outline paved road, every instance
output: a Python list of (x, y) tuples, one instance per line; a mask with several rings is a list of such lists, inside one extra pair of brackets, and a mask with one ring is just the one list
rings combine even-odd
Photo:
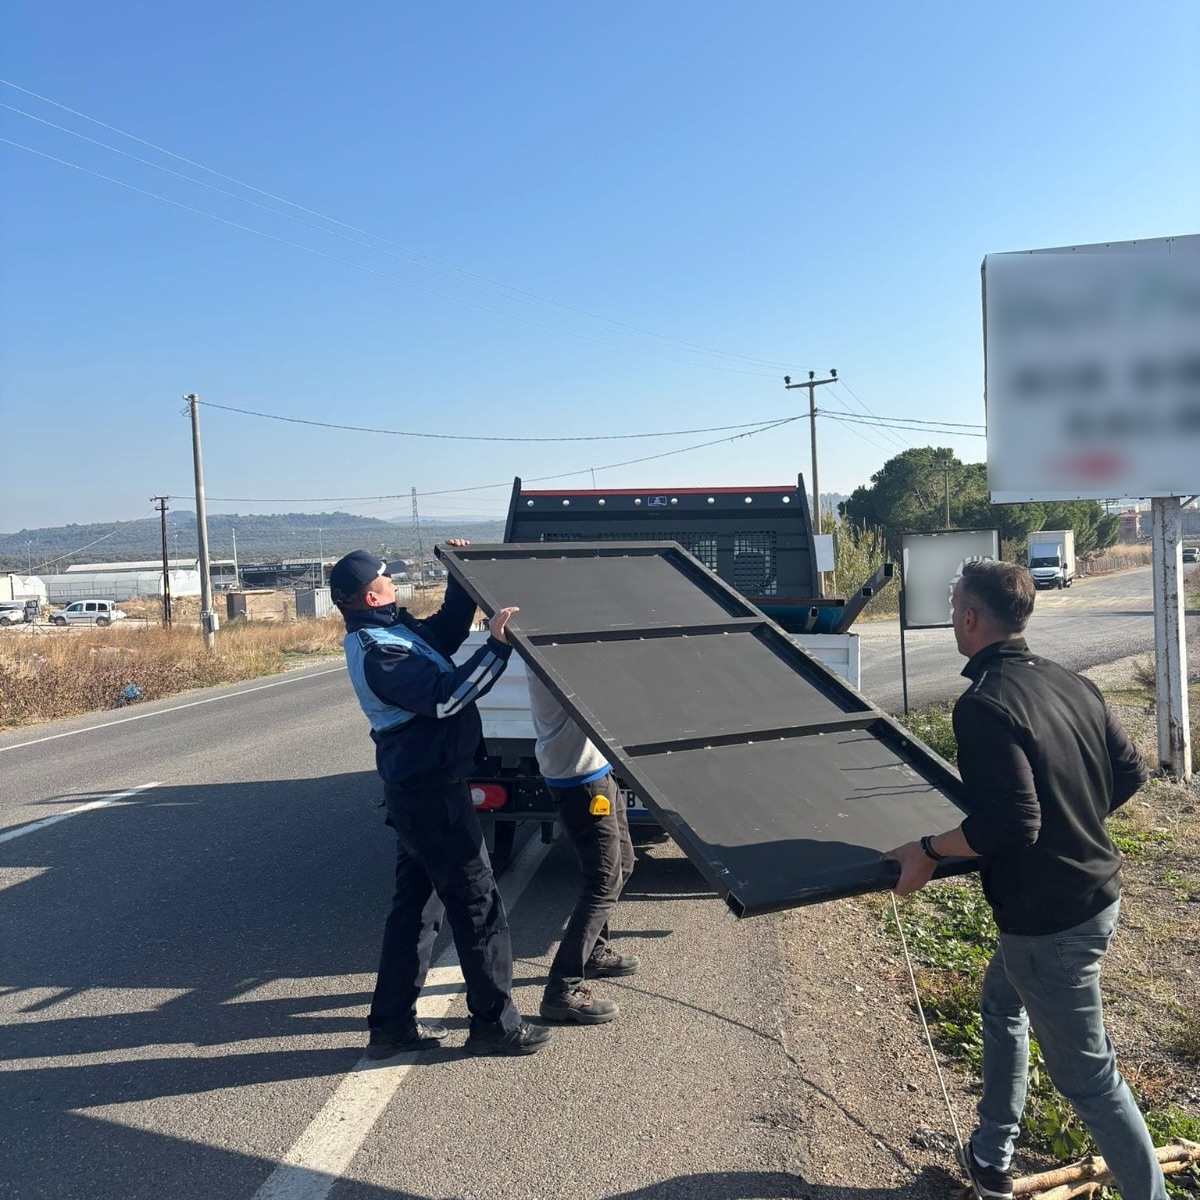
[[(390, 883), (391, 847), (375, 803), (377, 788), (362, 720), (341, 668), (321, 668), (0, 737), (0, 1042), (0, 1195), (9, 1200), (289, 1200), (405, 1198), (730, 1197), (767, 1179), (764, 1163), (803, 1166), (802, 1145), (774, 1119), (787, 1061), (778, 1039), (778, 958), (770, 919), (738, 924), (669, 846), (642, 862), (626, 896), (624, 946), (644, 956), (644, 974), (605, 986), (625, 1010), (614, 1026), (562, 1031), (550, 1052), (519, 1062), (465, 1059), (456, 1051), (359, 1071), (364, 1016)], [(574, 883), (569, 854), (532, 841), (507, 877), (517, 955), (518, 1003), (533, 1009)], [(431, 1011), (446, 1009), (455, 1047), (466, 1034), (454, 963), (443, 959), (428, 988)], [(802, 1181), (771, 1174), (768, 1195), (792, 1195)]]
[[(553, 1050), (521, 1063), (462, 1058), (465, 1017), (455, 965), (443, 945), (425, 1002), (453, 1027), (450, 1051), (363, 1070), (363, 1023), (391, 870), (391, 842), (381, 823), (369, 745), (342, 667), (333, 664), (0, 737), (0, 1113), (0, 1196), (10, 1200), (373, 1200), (661, 1199), (830, 1196), (811, 1172), (804, 1130), (777, 1119), (789, 1066), (780, 1042), (779, 959), (773, 917), (736, 923), (670, 846), (642, 860), (623, 905), (624, 946), (644, 956), (644, 974), (605, 986), (625, 1010), (616, 1025), (560, 1032)], [(1149, 572), (1141, 570), (1040, 597), (1031, 638), (1077, 666), (1150, 647)], [(574, 884), (569, 852), (529, 843), (505, 881), (513, 921), (520, 1006), (533, 1010)], [(914, 634), (909, 652), (916, 699), (961, 690), (950, 633)], [(864, 681), (873, 698), (900, 703), (895, 628), (863, 625)]]
[[(1112, 575), (1083, 579), (1064, 591), (1039, 591), (1027, 635), (1031, 646), (1076, 670), (1132, 655), (1153, 652), (1154, 644), (1151, 571), (1147, 566)], [(917, 707), (958, 696), (965, 685), (960, 674), (963, 662), (956, 649), (951, 629), (913, 631), (906, 635), (910, 706)], [(902, 683), (899, 629), (895, 621), (862, 623), (854, 628), (860, 636), (863, 693), (887, 711), (898, 712), (902, 707)], [(1189, 645), (1189, 658), (1200, 664), (1200, 645)], [(1189, 644), (1193, 638), (1194, 618), (1188, 618)]]

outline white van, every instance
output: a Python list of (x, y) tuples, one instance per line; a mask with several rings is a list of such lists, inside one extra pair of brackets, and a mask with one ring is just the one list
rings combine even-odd
[(62, 627), (71, 624), (88, 624), (104, 627), (108, 626), (115, 620), (125, 619), (126, 615), (114, 602), (106, 600), (79, 600), (73, 602), (62, 610), (51, 614), (50, 619), (53, 624)]

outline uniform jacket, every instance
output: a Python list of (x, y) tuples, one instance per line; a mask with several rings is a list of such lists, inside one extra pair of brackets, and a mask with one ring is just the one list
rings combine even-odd
[(506, 666), (512, 647), (491, 638), (459, 667), (451, 661), (470, 630), (476, 604), (452, 577), (441, 610), (423, 620), (393, 606), (344, 613), (347, 630), (343, 643), (350, 677), (362, 708), (371, 725), (378, 770), (385, 783), (413, 787), (431, 786), (466, 777), (483, 752), (482, 729), (475, 701), (491, 688)]

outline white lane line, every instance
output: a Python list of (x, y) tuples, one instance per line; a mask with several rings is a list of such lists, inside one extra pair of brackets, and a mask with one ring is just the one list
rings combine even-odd
[(196, 706), (245, 695), (299, 681), (315, 678), (332, 673), (346, 671), (343, 665), (303, 675), (297, 675), (255, 687), (198, 700), (151, 712), (147, 712), (115, 720), (98, 725), (51, 735), (12, 745), (0, 747), (0, 753), (79, 734), (103, 730), (129, 722), (163, 715)]
[(6, 830), (0, 834), (0, 843), (6, 842), (52, 825), (84, 812), (96, 810), (162, 785), (160, 781), (149, 783), (87, 803), (43, 819), (18, 827)]
[[(406, 1054), (384, 1066), (364, 1058), (354, 1067), (254, 1196), (252, 1200), (324, 1200), (353, 1159), (395, 1093), (416, 1063), (416, 1054)], [(417, 1007), (422, 1018), (441, 1018), (463, 988), (456, 951), (452, 943), (429, 972), (429, 983), (455, 985), (432, 996), (423, 995)], [(500, 889), (506, 908), (512, 910), (551, 847), (531, 839), (500, 882)]]

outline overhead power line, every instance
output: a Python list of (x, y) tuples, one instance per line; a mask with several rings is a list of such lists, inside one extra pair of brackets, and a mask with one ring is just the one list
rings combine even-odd
[[(660, 459), (749, 437), (781, 427), (800, 419), (802, 414), (781, 419), (758, 428), (686, 447), (624, 461), (536, 477), (521, 476), (524, 483), (541, 482), (588, 474), (593, 471), (606, 470)], [(213, 502), (232, 503), (358, 503), (411, 498), (411, 492), (399, 493), (379, 493), (363, 496), (289, 497), (209, 497)], [(470, 493), (501, 488), (511, 488), (512, 483), (510, 479), (497, 483), (419, 492), (418, 498)], [(177, 495), (167, 499), (187, 499), (187, 495)]]
[(343, 431), (429, 439), (480, 442), (536, 443), (591, 442), (694, 435), (704, 433), (754, 429), (775, 423), (777, 418), (766, 418), (756, 421), (739, 424), (666, 431), (602, 435), (540, 436), (512, 436), (438, 433), (394, 430), (319, 421), (257, 411), (205, 401), (196, 401), (206, 407), (266, 419), (289, 423)]
[(820, 409), (818, 414), (831, 420), (890, 429), (907, 429), (926, 434), (940, 434), (951, 436), (986, 438), (986, 433), (972, 431), (983, 427), (961, 425), (950, 423), (942, 426), (932, 422), (897, 421), (860, 417), (856, 415), (835, 413)]
[(618, 320), (520, 288), (444, 261), (312, 209), (216, 170), (10, 81), (0, 79), (1, 84), (189, 166), (329, 224), (370, 239), (369, 243), (322, 227), (183, 174), (9, 105), (2, 106), (8, 110), (150, 167), (325, 234), (397, 257), (415, 267), (450, 278), (518, 302), (573, 314), (618, 330), (649, 338), (693, 352), (764, 367), (792, 369), (793, 365), (717, 349)]

